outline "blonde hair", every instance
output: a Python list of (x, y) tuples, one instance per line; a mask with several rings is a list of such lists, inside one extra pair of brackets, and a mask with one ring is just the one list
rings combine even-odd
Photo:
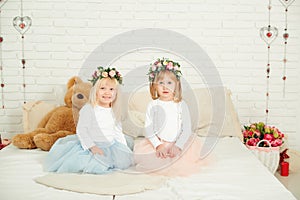
[(149, 84), (150, 89), (150, 93), (153, 100), (160, 98), (159, 97), (159, 95), (157, 91), (157, 83), (158, 81), (163, 79), (165, 76), (169, 76), (175, 83), (174, 98), (174, 102), (180, 102), (182, 99), (182, 91), (181, 84), (180, 80), (178, 80), (174, 73), (168, 70), (162, 70), (156, 75), (153, 82), (150, 82), (150, 86)]
[(89, 101), (89, 102), (94, 108), (97, 104), (97, 92), (102, 85), (106, 83), (109, 83), (115, 86), (116, 88), (116, 94), (115, 98), (111, 103), (111, 105), (110, 105), (113, 111), (115, 119), (119, 122), (121, 121), (121, 104), (122, 100), (120, 84), (119, 84), (117, 79), (108, 77), (104, 78), (102, 78), (97, 80), (94, 86), (91, 88), (90, 92)]

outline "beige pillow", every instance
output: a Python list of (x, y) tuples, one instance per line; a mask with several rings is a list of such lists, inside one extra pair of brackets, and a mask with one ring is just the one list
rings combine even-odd
[(23, 128), (25, 133), (32, 131), (37, 128), (37, 126), (38, 124), (47, 113), (52, 110), (56, 107), (56, 105), (47, 103), (42, 101), (35, 101), (31, 102), (27, 102), (27, 103), (23, 105)]
[(145, 116), (146, 111), (148, 103), (151, 101), (151, 97), (148, 91), (139, 91), (141, 92), (124, 93), (123, 97), (124, 105), (124, 110), (122, 124), (123, 132), (128, 135), (135, 137), (144, 136), (145, 132), (144, 128)]
[[(238, 137), (242, 140), (241, 126), (238, 117), (231, 99), (231, 91), (223, 87), (214, 87), (210, 88), (201, 88), (193, 90), (194, 96), (193, 98), (185, 98), (189, 106), (191, 103), (189, 104), (190, 99), (195, 99), (198, 106), (191, 110), (192, 107), (190, 105), (190, 111), (192, 116), (193, 130), (196, 133), (200, 136), (216, 136), (220, 137), (225, 136), (234, 136)], [(194, 113), (196, 108), (198, 115)]]
[[(188, 90), (183, 93), (184, 99), (188, 105), (190, 111), (193, 129), (194, 132), (200, 136), (215, 136), (219, 137), (228, 136), (235, 136), (242, 139), (241, 126), (236, 112), (231, 99), (231, 92), (227, 89), (223, 87), (214, 87), (210, 88), (201, 88), (188, 91)], [(123, 132), (134, 137), (144, 136), (144, 119), (147, 106), (151, 99), (151, 97), (148, 91), (140, 91), (142, 92), (131, 93), (124, 93), (125, 101), (128, 105), (124, 116), (123, 123)]]

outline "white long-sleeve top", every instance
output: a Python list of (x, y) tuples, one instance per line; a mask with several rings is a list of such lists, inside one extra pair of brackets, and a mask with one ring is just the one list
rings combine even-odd
[(82, 107), (79, 113), (79, 118), (76, 131), (82, 146), (85, 150), (95, 146), (97, 142), (111, 143), (115, 140), (126, 145), (126, 140), (122, 132), (121, 123), (117, 123), (113, 115), (113, 112), (111, 108), (106, 108), (99, 106), (94, 107), (88, 103)]
[(192, 133), (190, 115), (189, 110), (187, 104), (183, 101), (176, 103), (172, 101), (162, 101), (157, 99), (150, 102), (147, 108), (145, 120), (145, 127), (146, 137), (149, 139), (153, 146), (155, 148), (161, 144), (162, 144), (162, 141), (175, 142), (175, 145), (182, 149)]

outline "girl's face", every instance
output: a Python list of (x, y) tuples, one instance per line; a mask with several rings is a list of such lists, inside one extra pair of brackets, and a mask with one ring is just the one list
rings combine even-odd
[(96, 95), (97, 99), (98, 105), (104, 107), (110, 107), (112, 102), (115, 100), (117, 91), (115, 90), (117, 90), (115, 82), (112, 80), (108, 79), (106, 80), (102, 80), (104, 81), (100, 84)]
[(159, 97), (160, 100), (165, 101), (170, 101), (174, 100), (174, 92), (176, 87), (176, 83), (170, 76), (166, 75), (165, 74), (162, 78), (157, 81), (157, 90)]

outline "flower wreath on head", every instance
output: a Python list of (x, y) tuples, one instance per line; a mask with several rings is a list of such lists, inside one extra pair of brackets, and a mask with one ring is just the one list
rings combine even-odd
[(160, 71), (169, 70), (167, 71), (173, 72), (177, 79), (178, 80), (180, 80), (180, 78), (182, 75), (180, 68), (180, 64), (171, 60), (166, 58), (161, 58), (163, 59), (158, 58), (157, 61), (156, 61), (150, 66), (149, 71), (147, 75), (149, 75), (149, 80), (152, 84), (153, 83), (156, 76)]
[(98, 79), (107, 78), (107, 77), (111, 78), (115, 78), (118, 82), (120, 84), (122, 84), (122, 76), (119, 71), (116, 70), (116, 68), (106, 68), (106, 69), (101, 66), (100, 65), (94, 73), (93, 72), (92, 79), (89, 80), (91, 83), (92, 81), (93, 87), (98, 80)]

